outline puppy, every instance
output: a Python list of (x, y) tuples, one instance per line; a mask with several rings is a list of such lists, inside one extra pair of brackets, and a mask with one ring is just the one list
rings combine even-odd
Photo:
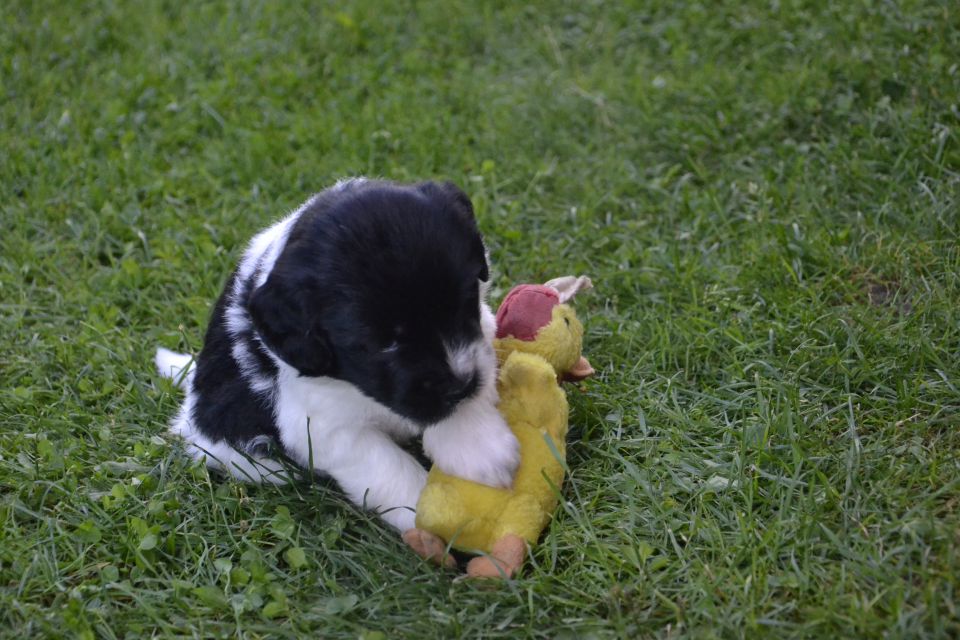
[(489, 272), (484, 247), (469, 198), (454, 185), (425, 182), (410, 186), (355, 178), (317, 194), (291, 214), (253, 238), (215, 306), (201, 351), (195, 362), (188, 356), (158, 348), (156, 362), (161, 374), (177, 379), (187, 393), (170, 429), (185, 440), (191, 455), (242, 479), (284, 482), (283, 466), (268, 454), (272, 444), (299, 465), (331, 475), (354, 503), (377, 511), (386, 522), (402, 531), (414, 527), (414, 506), (425, 482), (426, 470), (396, 442), (422, 435), (424, 451), (443, 471), (493, 486), (508, 486), (518, 462), (518, 444), (496, 409), (495, 318), (485, 301)]

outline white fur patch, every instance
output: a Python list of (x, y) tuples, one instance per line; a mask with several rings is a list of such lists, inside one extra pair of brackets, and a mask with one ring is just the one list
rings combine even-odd
[(243, 377), (247, 382), (249, 387), (255, 392), (259, 394), (271, 393), (275, 390), (274, 377), (260, 374), (257, 365), (256, 357), (251, 353), (248, 345), (242, 339), (236, 339), (231, 346), (231, 353), (241, 371)]
[(478, 355), (483, 349), (483, 344), (481, 340), (464, 345), (446, 346), (446, 351), (448, 364), (452, 372), (459, 378), (466, 378), (473, 374), (477, 369), (476, 364), (478, 359)]

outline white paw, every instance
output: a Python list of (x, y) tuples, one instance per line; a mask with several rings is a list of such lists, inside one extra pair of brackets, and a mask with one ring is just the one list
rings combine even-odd
[(424, 450), (441, 470), (448, 474), (493, 487), (506, 488), (511, 487), (520, 459), (519, 443), (500, 414), (493, 409), (466, 416), (454, 416), (428, 429), (424, 435)]

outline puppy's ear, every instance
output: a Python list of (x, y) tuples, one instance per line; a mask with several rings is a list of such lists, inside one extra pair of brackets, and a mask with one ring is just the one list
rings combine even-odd
[(475, 223), (475, 215), (471, 200), (456, 184), (450, 181), (439, 184), (440, 190), (458, 205), (462, 213)]
[(441, 190), (452, 202), (455, 209), (458, 213), (469, 226), (474, 233), (471, 249), (471, 255), (480, 265), (478, 276), (481, 281), (485, 282), (489, 281), (489, 269), (487, 259), (487, 253), (478, 229), (474, 210), (470, 199), (461, 189), (452, 182), (447, 181), (439, 185)]
[(272, 275), (266, 282), (251, 293), (248, 303), (248, 308), (255, 327), (266, 345), (284, 361), (297, 369), (301, 375), (314, 377), (332, 374), (335, 366), (334, 355), (328, 337), (319, 320), (318, 309), (311, 309), (309, 290), (296, 287)]

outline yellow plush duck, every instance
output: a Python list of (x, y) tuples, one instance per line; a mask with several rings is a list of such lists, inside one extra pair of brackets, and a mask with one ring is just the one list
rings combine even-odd
[(510, 577), (520, 568), (526, 556), (527, 544), (535, 544), (557, 505), (557, 493), (564, 477), (565, 442), (568, 426), (568, 405), (564, 391), (558, 386), (561, 380), (581, 380), (594, 372), (581, 353), (583, 329), (572, 308), (565, 303), (579, 291), (591, 287), (590, 278), (567, 276), (539, 285), (520, 285), (509, 292), (498, 310), (495, 346), (500, 364), (498, 381), (499, 409), (520, 443), (521, 460), (511, 489), (497, 489), (446, 474), (434, 466), (416, 507), (416, 528), (403, 533), (404, 541), (423, 557), (452, 567), (456, 564), (446, 552), (447, 544), (460, 550), (485, 553), (469, 562), (466, 573), (474, 577)]

